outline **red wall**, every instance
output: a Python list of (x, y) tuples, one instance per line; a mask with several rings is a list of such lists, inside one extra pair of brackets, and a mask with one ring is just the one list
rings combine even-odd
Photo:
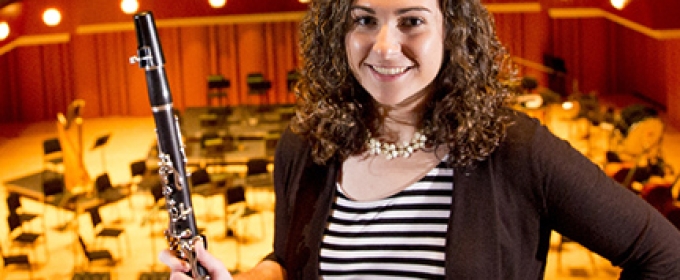
[[(111, 32), (77, 33), (78, 27), (117, 23), (131, 23), (131, 16), (121, 12), (116, 1), (22, 0), (22, 15), (12, 18), (12, 37), (0, 43), (0, 48), (17, 37), (17, 31), (24, 35), (70, 34), (68, 42), (14, 47), (10, 52), (0, 55), (0, 122), (15, 122), (51, 119), (58, 111), (63, 111), (72, 99), (81, 98), (86, 100), (84, 116), (149, 115), (143, 70), (127, 63), (128, 57), (136, 52), (136, 41), (132, 30), (120, 30)], [(580, 91), (603, 94), (640, 93), (669, 108), (668, 114), (676, 124), (680, 124), (678, 104), (680, 78), (674, 68), (680, 60), (680, 39), (655, 39), (602, 17), (553, 18), (548, 14), (552, 8), (592, 7), (625, 18), (654, 30), (680, 29), (680, 18), (671, 13), (680, 10), (680, 0), (634, 1), (623, 11), (612, 10), (608, 0), (576, 0), (562, 1), (540, 0), (487, 0), (488, 4), (527, 3), (539, 4), (542, 10), (494, 14), (499, 36), (513, 56), (542, 63), (544, 53), (564, 58), (568, 72), (567, 82), (569, 92), (573, 81), (578, 81)], [(297, 21), (227, 24), (207, 24), (195, 26), (158, 27), (167, 62), (166, 69), (176, 105), (180, 108), (207, 105), (205, 80), (208, 74), (221, 74), (233, 81), (228, 97), (229, 104), (292, 103), (294, 98), (285, 88), (285, 73), (297, 66)], [(249, 1), (230, 0), (225, 8), (213, 9), (201, 1), (175, 1), (171, 5), (164, 1), (141, 1), (141, 10), (153, 10), (157, 20), (185, 19), (193, 17), (255, 14), (304, 10), (306, 6), (294, 0), (274, 0), (253, 6)], [(265, 98), (247, 95), (245, 76), (251, 72), (261, 72), (272, 81), (274, 87)], [(42, 10), (50, 6), (63, 8), (64, 22), (56, 27), (46, 27), (40, 19)], [(545, 73), (528, 67), (521, 67), (522, 74), (536, 76), (543, 85), (547, 79)]]

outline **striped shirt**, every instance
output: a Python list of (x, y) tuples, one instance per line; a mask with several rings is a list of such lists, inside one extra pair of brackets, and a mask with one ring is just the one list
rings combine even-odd
[(357, 201), (349, 199), (338, 186), (336, 198), (333, 204), (321, 245), (320, 256), (320, 275), (325, 279), (443, 279), (444, 273), (446, 233), (452, 199), (452, 187), (453, 169), (446, 167), (442, 162), (417, 182), (398, 193), (383, 199), (372, 201)]

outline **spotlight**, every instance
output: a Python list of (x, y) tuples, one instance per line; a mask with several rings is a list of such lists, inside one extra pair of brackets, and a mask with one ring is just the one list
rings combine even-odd
[(50, 26), (54, 26), (58, 25), (61, 21), (62, 17), (60, 11), (54, 8), (48, 8), (43, 14), (43, 20), (46, 25)]
[(139, 4), (137, 0), (122, 0), (121, 4), (120, 5), (122, 11), (127, 14), (131, 14), (135, 13), (138, 9), (139, 8)]
[(209, 0), (209, 3), (211, 7), (216, 8), (221, 8), (225, 6), (227, 1), (225, 0)]
[(0, 22), (0, 40), (2, 40), (6, 39), (9, 35), (10, 31), (9, 24), (6, 22)]
[(621, 10), (627, 6), (631, 1), (632, 0), (610, 0), (611, 3), (613, 7), (619, 10)]

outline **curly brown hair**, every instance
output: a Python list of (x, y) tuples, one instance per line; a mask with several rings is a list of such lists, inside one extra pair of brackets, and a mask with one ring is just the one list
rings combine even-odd
[[(448, 163), (453, 166), (467, 166), (484, 159), (499, 145), (508, 124), (508, 117), (500, 112), (510, 93), (498, 79), (506, 52), (496, 35), (493, 19), (479, 0), (438, 0), (443, 15), (445, 35), (444, 42), (445, 58), (434, 82), (436, 91), (425, 105), (424, 125), (430, 128), (426, 136), (434, 146), (446, 145), (449, 149)], [(351, 27), (350, 10), (353, 0), (318, 0), (312, 1), (308, 12), (301, 24), (300, 54), (302, 62), (300, 72), (301, 76), (295, 90), (297, 98), (297, 112), (291, 123), (291, 129), (296, 133), (304, 136), (311, 142), (314, 161), (321, 164), (333, 159), (343, 160), (350, 156), (365, 152), (369, 129), (374, 130), (380, 126), (377, 107), (371, 97), (355, 78), (350, 69), (345, 46), (345, 36)]]

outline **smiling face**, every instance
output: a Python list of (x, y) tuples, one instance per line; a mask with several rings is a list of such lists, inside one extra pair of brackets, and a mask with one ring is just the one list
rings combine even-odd
[(352, 72), (361, 85), (365, 88), (378, 103), (387, 106), (394, 107), (421, 102), (432, 90), (431, 85), (438, 73), (442, 64), (443, 54), (443, 25), (442, 16), (437, 0), (356, 0), (350, 11), (352, 26), (345, 37), (348, 59)]

